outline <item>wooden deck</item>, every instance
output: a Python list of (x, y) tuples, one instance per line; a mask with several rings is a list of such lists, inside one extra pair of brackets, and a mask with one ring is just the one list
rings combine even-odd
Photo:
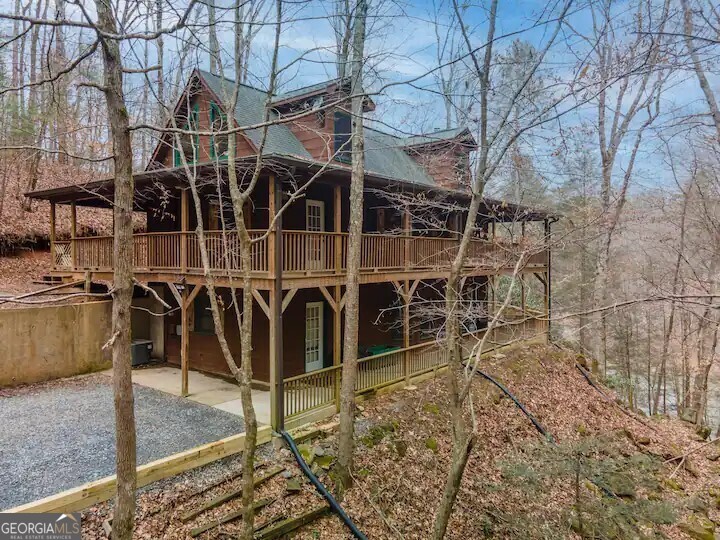
[[(359, 359), (355, 391), (358, 396), (397, 384), (406, 383), (412, 379), (448, 366), (448, 361), (444, 347), (436, 341), (431, 341)], [(341, 381), (342, 365), (337, 365), (285, 379), (283, 387), (285, 416), (291, 418), (319, 409), (333, 405), (339, 408), (339, 392)], [(483, 354), (498, 348), (520, 342), (547, 338), (547, 323), (543, 314), (529, 310), (523, 312), (513, 307), (503, 318), (508, 320), (494, 329), (483, 347)], [(460, 343), (466, 358), (476, 353), (478, 346), (487, 330), (464, 335)]]
[[(361, 272), (366, 276), (362, 281), (367, 283), (410, 276), (432, 277), (448, 268), (458, 248), (458, 239), (384, 234), (363, 234), (361, 250)], [(280, 241), (282, 248), (282, 280), (295, 280), (295, 286), (329, 285), (345, 275), (349, 235), (344, 233), (296, 231), (283, 231)], [(152, 280), (152, 275), (199, 275), (203, 272), (198, 239), (193, 232), (139, 233), (134, 236), (134, 265), (136, 274), (148, 274), (148, 280)], [(81, 237), (53, 243), (54, 271), (81, 274), (89, 271), (95, 274), (111, 273), (113, 269), (113, 238), (109, 236)], [(514, 267), (523, 249), (521, 244), (476, 240), (471, 243), (467, 264), (468, 274), (484, 274), (501, 273)], [(206, 240), (212, 271), (218, 277), (231, 279), (240, 275), (241, 265), (237, 232), (207, 231)], [(274, 278), (272, 250), (274, 238), (265, 231), (250, 231), (254, 241), (252, 249), (252, 275), (259, 280)], [(527, 266), (541, 272), (547, 265), (547, 251), (529, 253)]]

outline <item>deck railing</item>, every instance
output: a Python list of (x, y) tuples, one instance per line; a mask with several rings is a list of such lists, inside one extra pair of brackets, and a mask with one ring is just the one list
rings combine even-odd
[[(359, 359), (355, 393), (359, 395), (401, 382), (446, 366), (448, 362), (445, 348), (436, 341), (432, 341)], [(339, 397), (338, 390), (340, 386), (342, 366), (333, 366), (290, 378), (284, 380), (285, 417), (289, 418), (334, 404)], [(546, 323), (542, 318), (528, 314), (524, 317), (503, 324), (495, 328), (483, 347), (483, 353), (508, 344), (541, 336), (546, 332)], [(467, 334), (460, 340), (464, 357), (469, 357), (477, 348), (486, 330), (476, 332)]]
[[(363, 234), (361, 246), (361, 270), (365, 272), (410, 271), (447, 268), (458, 250), (458, 239), (386, 234)], [(348, 246), (348, 233), (294, 231), (282, 231), (283, 274), (292, 276), (341, 274), (345, 272)], [(141, 271), (202, 272), (202, 265), (199, 241), (194, 232), (139, 233), (133, 236), (134, 268)], [(113, 267), (113, 238), (109, 236), (78, 237), (69, 241), (55, 241), (54, 246), (54, 263), (57, 270), (94, 271), (110, 271)], [(206, 231), (205, 236), (211, 271), (236, 273), (241, 270), (239, 239), (235, 231)], [(470, 243), (467, 265), (474, 267), (502, 268), (515, 265), (522, 248), (518, 244), (475, 240)], [(270, 239), (263, 230), (250, 231), (250, 236), (255, 240), (251, 249), (251, 271), (257, 274), (266, 274), (270, 271), (269, 250)], [(547, 263), (547, 251), (530, 254), (529, 263), (542, 265)]]

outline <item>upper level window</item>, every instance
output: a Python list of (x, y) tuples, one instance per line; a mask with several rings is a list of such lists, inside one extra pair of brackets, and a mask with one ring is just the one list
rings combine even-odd
[(336, 160), (349, 163), (352, 155), (350, 138), (351, 138), (352, 127), (351, 116), (347, 113), (338, 111), (334, 113), (334, 151)]
[[(181, 147), (183, 153), (188, 164), (192, 164), (198, 161), (199, 153), (199, 134), (196, 133), (191, 135), (180, 135)], [(199, 121), (200, 117), (199, 108), (199, 104), (196, 103), (192, 108), (188, 116), (187, 122), (181, 128), (190, 131), (199, 131)], [(176, 146), (174, 149), (174, 166), (182, 166), (182, 161), (180, 151)]]
[[(228, 135), (212, 135), (211, 140), (210, 155), (211, 159), (217, 159), (227, 158), (228, 146)], [(227, 117), (225, 114), (216, 103), (211, 103), (210, 108), (210, 118), (211, 130), (214, 132), (224, 131), (228, 129)]]

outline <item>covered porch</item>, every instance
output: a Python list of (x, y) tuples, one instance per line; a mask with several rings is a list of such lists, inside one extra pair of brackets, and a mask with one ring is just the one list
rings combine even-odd
[[(316, 177), (307, 165), (284, 160), (269, 160), (243, 211), (243, 221), (252, 239), (250, 270), (257, 289), (269, 290), (278, 276), (300, 288), (343, 283), (346, 277), (349, 178), (345, 169), (331, 169)], [(178, 275), (190, 283), (202, 283), (204, 270), (196, 227), (202, 224), (209, 256), (209, 270), (220, 283), (239, 278), (243, 271), (239, 255), (239, 240), (224, 170), (208, 165), (198, 165), (194, 171), (201, 216), (199, 224), (194, 199), (184, 171), (173, 168), (135, 174), (136, 233), (133, 238), (133, 268), (140, 281), (176, 281)], [(467, 197), (465, 193), (376, 178), (368, 176), (365, 196), (361, 258), (361, 281), (367, 283), (417, 277), (442, 277), (457, 251), (459, 234), (465, 226)], [(114, 269), (113, 236), (95, 236), (77, 228), (76, 214), (84, 207), (112, 208), (113, 182), (105, 181), (29, 193), (30, 197), (50, 201), (51, 248), (54, 272), (81, 278), (88, 272), (96, 279), (109, 279)], [(512, 270), (522, 253), (528, 258), (526, 265), (542, 270), (547, 266), (548, 250), (542, 239), (542, 224), (547, 215), (522, 207), (486, 199), (476, 223), (477, 232), (470, 245), (465, 270), (477, 276)], [(525, 226), (510, 235), (502, 235), (496, 223), (537, 222), (539, 235), (526, 239)], [(71, 227), (70, 233), (55, 231), (55, 213), (69, 207)], [(249, 165), (238, 162), (239, 172)]]

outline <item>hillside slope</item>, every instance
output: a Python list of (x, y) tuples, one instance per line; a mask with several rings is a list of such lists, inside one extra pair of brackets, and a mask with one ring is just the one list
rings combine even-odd
[[(545, 442), (528, 420), (496, 387), (478, 377), (472, 390), (477, 427), (477, 438), (446, 538), (578, 538), (582, 536), (601, 538), (713, 538), (714, 520), (720, 521), (719, 445), (703, 443), (689, 425), (665, 418), (646, 419), (624, 410), (589, 385), (575, 366), (575, 355), (552, 347), (521, 347), (483, 361), (482, 369), (501, 380), (553, 436), (556, 444)], [(442, 377), (362, 403), (357, 422), (356, 484), (343, 501), (344, 507), (369, 538), (428, 539), (450, 460), (450, 426)], [(140, 496), (137, 538), (186, 538), (193, 527), (216, 520), (237, 507), (237, 501), (205, 513), (188, 523), (181, 523), (180, 516), (237, 484), (237, 477), (197, 495), (198, 486), (217, 483), (217, 479), (240, 469), (237, 456), (151, 488)], [(280, 464), (287, 470), (260, 487), (257, 499), (270, 497), (275, 501), (258, 514), (258, 524), (277, 514), (293, 515), (321, 501), (299, 473), (287, 450), (274, 451), (266, 447), (259, 451), (259, 469)], [(297, 538), (351, 538), (339, 519), (331, 514), (300, 529)], [(336, 445), (335, 433), (305, 446), (306, 453), (324, 457), (314, 464), (326, 485), (332, 485), (332, 470), (326, 472)], [(104, 538), (100, 524), (112, 512), (108, 505), (101, 505), (86, 513), (84, 530), (89, 538)], [(221, 538), (238, 530), (236, 521), (209, 530), (197, 538)], [(692, 450), (686, 460), (674, 459)]]

